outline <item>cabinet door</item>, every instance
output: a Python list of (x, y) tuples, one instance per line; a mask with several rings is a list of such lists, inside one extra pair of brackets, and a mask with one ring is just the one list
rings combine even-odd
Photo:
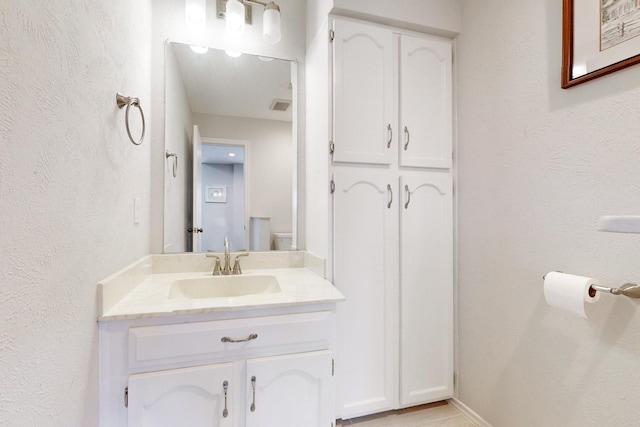
[(407, 406), (439, 400), (453, 396), (453, 264), (452, 241), (452, 183), (449, 171), (436, 171), (403, 175), (401, 179), (403, 194), (401, 210), (401, 368), (401, 406)]
[(450, 42), (445, 40), (413, 37), (402, 35), (400, 41), (400, 127), (401, 136), (400, 166), (450, 168), (452, 161), (452, 88), (451, 80), (452, 50)]
[(334, 421), (334, 402), (332, 368), (332, 355), (330, 351), (313, 352), (252, 359), (247, 361), (246, 398), (246, 427), (298, 426), (311, 427), (330, 427)]
[(332, 114), (334, 151), (333, 160), (337, 162), (347, 162), (381, 164), (390, 164), (396, 149), (392, 141), (396, 126), (393, 81), (393, 35), (388, 29), (346, 20), (336, 19), (333, 24), (334, 38), (332, 45), (333, 49), (333, 110)]
[[(129, 381), (128, 425), (134, 427), (174, 427), (179, 426), (200, 427), (210, 427), (214, 426), (232, 427), (231, 398), (233, 391), (233, 369), (231, 363), (206, 366), (178, 369), (131, 375)], [(226, 383), (226, 399), (225, 396), (225, 381)]]
[(346, 296), (346, 301), (337, 305), (339, 355), (338, 374), (341, 382), (337, 387), (341, 402), (340, 415), (346, 418), (394, 409), (397, 403), (398, 311), (398, 258), (397, 229), (399, 197), (396, 178), (387, 171), (358, 168), (334, 170), (333, 216), (334, 230), (333, 240), (334, 284)]

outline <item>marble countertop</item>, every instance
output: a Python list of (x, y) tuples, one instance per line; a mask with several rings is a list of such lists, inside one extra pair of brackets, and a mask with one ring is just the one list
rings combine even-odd
[(169, 299), (170, 286), (175, 280), (211, 277), (211, 272), (151, 273), (134, 286), (118, 301), (105, 308), (98, 321), (133, 319), (175, 315), (188, 315), (226, 311), (236, 311), (306, 305), (322, 303), (335, 303), (345, 300), (344, 296), (329, 282), (308, 268), (261, 268), (244, 271), (242, 275), (272, 275), (276, 277), (281, 288), (280, 292), (230, 297), (187, 299)]

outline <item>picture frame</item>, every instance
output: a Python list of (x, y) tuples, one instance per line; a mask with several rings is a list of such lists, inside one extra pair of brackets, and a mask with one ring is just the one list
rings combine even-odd
[(640, 0), (599, 0), (595, 1), (573, 0), (563, 0), (562, 85), (563, 90), (628, 67), (640, 63)]
[(205, 198), (205, 203), (227, 203), (227, 185), (206, 185)]

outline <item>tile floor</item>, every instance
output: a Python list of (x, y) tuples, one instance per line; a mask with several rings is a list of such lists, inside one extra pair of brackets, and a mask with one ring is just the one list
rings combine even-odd
[(433, 404), (418, 406), (418, 407), (384, 413), (346, 420), (338, 420), (337, 427), (347, 427), (351, 426), (366, 427), (475, 427), (475, 424), (470, 421), (455, 408), (446, 402), (438, 402)]

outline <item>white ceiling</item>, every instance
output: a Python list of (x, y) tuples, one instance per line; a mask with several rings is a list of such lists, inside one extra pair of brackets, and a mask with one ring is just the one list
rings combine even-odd
[(244, 54), (236, 58), (229, 57), (223, 50), (210, 49), (204, 54), (198, 54), (192, 51), (188, 44), (172, 43), (192, 112), (208, 114), (245, 117), (285, 121), (292, 121), (292, 105), (284, 112), (269, 110), (274, 99), (292, 100), (291, 83), (291, 62), (283, 60), (275, 60), (266, 61), (257, 56)]

